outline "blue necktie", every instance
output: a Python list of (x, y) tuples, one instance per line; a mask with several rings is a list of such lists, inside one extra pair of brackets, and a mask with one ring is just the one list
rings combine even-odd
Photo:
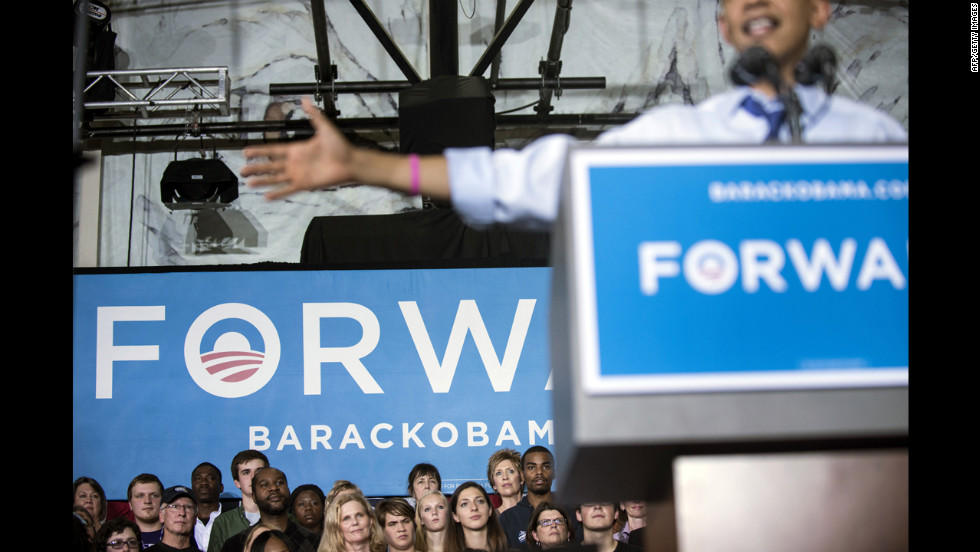
[(783, 122), (785, 115), (785, 111), (781, 106), (776, 110), (772, 112), (766, 112), (762, 105), (757, 99), (750, 95), (746, 97), (741, 106), (751, 114), (766, 119), (769, 126), (769, 133), (764, 142), (776, 142), (780, 126)]

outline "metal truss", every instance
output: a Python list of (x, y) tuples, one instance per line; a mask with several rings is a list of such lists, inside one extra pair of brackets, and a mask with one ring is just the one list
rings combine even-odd
[(110, 101), (84, 101), (85, 110), (106, 110), (98, 116), (108, 118), (123, 115), (130, 118), (137, 114), (143, 118), (163, 116), (183, 116), (189, 111), (194, 111), (202, 115), (229, 115), (229, 95), (230, 85), (227, 67), (198, 67), (194, 68), (175, 68), (136, 70), (91, 71), (86, 73), (90, 83), (85, 88), (86, 93), (100, 82), (107, 80), (113, 83), (116, 97)]

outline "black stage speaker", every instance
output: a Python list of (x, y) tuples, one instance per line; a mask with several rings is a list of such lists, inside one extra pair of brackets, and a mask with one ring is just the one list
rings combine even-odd
[(439, 76), (399, 91), (399, 115), (400, 149), (401, 153), (437, 154), (450, 147), (494, 146), (495, 117), (494, 112), (495, 99), (489, 84), (482, 76)]
[(223, 207), (238, 198), (238, 177), (219, 159), (196, 158), (171, 162), (165, 170), (161, 183), (161, 199), (170, 209), (202, 209)]
[[(399, 123), (400, 149), (401, 153), (430, 154), (440, 154), (448, 147), (470, 147), (481, 146), (494, 147), (495, 116), (494, 111), (495, 100), (490, 85), (482, 76), (439, 76), (399, 91)], [(428, 206), (447, 208), (451, 206), (449, 202), (427, 201)]]

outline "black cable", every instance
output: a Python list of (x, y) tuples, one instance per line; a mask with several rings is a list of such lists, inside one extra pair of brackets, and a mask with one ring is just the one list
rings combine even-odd
[(129, 219), (130, 220), (128, 232), (127, 267), (131, 266), (132, 243), (133, 241), (132, 230), (134, 219), (134, 209), (133, 205), (135, 200), (135, 178), (137, 147), (136, 149), (137, 139), (135, 129), (137, 125), (137, 121), (134, 117), (133, 124), (134, 133), (133, 140), (132, 167), (131, 170), (131, 195)]
[(540, 99), (529, 104), (519, 107), (508, 110), (495, 113), (495, 116), (508, 114), (528, 108), (540, 103)]

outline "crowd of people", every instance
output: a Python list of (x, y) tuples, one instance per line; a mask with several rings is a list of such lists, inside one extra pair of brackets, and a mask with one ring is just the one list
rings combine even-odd
[(127, 491), (127, 507), (111, 512), (101, 485), (91, 477), (79, 477), (73, 484), (73, 518), (76, 551), (147, 550), (151, 552), (473, 552), (538, 551), (561, 547), (588, 546), (599, 552), (640, 552), (646, 523), (645, 502), (561, 504), (551, 492), (556, 468), (551, 450), (534, 445), (521, 454), (510, 448), (492, 453), (487, 464), (487, 479), (493, 492), (473, 480), (457, 486), (450, 497), (443, 493), (439, 468), (429, 463), (416, 464), (407, 476), (406, 496), (368, 498), (354, 482), (338, 479), (326, 493), (316, 484), (304, 483), (291, 490), (285, 472), (271, 465), (262, 451), (241, 450), (231, 461), (231, 472), (242, 499), (232, 508), (220, 499), (223, 488), (220, 469), (205, 461), (191, 473), (191, 484), (166, 487), (153, 473), (134, 476)]

